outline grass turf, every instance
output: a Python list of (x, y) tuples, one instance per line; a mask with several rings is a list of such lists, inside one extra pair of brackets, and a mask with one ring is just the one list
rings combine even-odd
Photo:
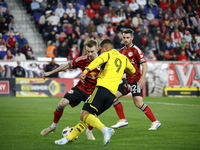
[[(79, 116), (83, 103), (73, 109), (67, 105), (64, 114), (59, 123), (59, 126), (56, 132), (45, 137), (40, 136), (41, 130), (52, 124), (53, 112), (61, 98), (49, 97), (51, 98), (30, 98), (0, 97), (0, 150), (63, 150), (65, 149), (78, 150), (122, 150), (173, 150), (177, 149), (192, 150), (200, 149), (200, 116), (199, 118), (200, 110), (200, 98), (169, 98), (165, 97), (153, 98), (147, 97), (144, 99), (145, 103), (149, 105), (158, 119), (162, 122), (162, 127), (155, 131), (147, 131), (151, 124), (144, 114), (138, 109), (134, 105), (131, 98), (125, 97), (120, 99), (124, 106), (125, 113), (129, 123), (127, 127), (116, 129), (114, 134), (111, 139), (111, 143), (106, 146), (102, 146), (103, 137), (101, 132), (96, 129), (93, 130), (96, 140), (94, 141), (90, 141), (86, 139), (85, 133), (81, 134), (76, 142), (71, 142), (66, 145), (62, 146), (55, 145), (53, 141), (61, 138), (61, 131), (67, 126), (75, 126), (79, 120)], [(108, 126), (115, 124), (118, 119), (114, 109), (112, 107), (100, 116), (101, 121)]]

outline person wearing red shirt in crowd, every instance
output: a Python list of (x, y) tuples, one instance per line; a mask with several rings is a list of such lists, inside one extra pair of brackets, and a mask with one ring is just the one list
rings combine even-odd
[(159, 5), (162, 10), (162, 11), (166, 11), (169, 6), (170, 6), (168, 2), (166, 1), (168, 0), (164, 0), (160, 1), (160, 4)]
[(188, 57), (183, 49), (181, 52), (182, 53), (178, 55), (177, 58), (178, 61), (188, 61)]
[(12, 52), (8, 49), (6, 53), (6, 55), (5, 55), (3, 60), (15, 60), (15, 56), (10, 53)]
[(30, 47), (28, 43), (25, 43), (23, 47), (21, 48), (21, 52), (25, 55), (27, 60), (32, 60), (33, 58), (33, 51), (31, 47)]
[(98, 1), (100, 0), (95, 0), (91, 2), (91, 7), (93, 8), (96, 13), (97, 13), (100, 8), (101, 2)]
[(13, 35), (15, 35), (11, 32), (9, 35), (9, 36), (6, 41), (7, 48), (8, 47), (10, 48), (13, 47), (17, 40), (16, 39)]
[(173, 12), (175, 12), (175, 11), (178, 7), (179, 5), (177, 1), (178, 0), (173, 0), (173, 3), (170, 4), (170, 6)]
[(79, 50), (78, 49), (76, 44), (73, 44), (72, 47), (69, 52), (68, 57), (69, 55), (69, 60), (74, 60), (78, 58), (80, 54)]
[(95, 14), (94, 9), (91, 8), (90, 4), (87, 4), (86, 7), (85, 11), (87, 14), (89, 18), (94, 18)]

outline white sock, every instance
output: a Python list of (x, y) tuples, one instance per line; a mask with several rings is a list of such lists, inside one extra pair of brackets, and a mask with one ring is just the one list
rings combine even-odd
[(51, 126), (53, 128), (57, 128), (58, 124), (59, 123), (55, 123), (53, 122)]

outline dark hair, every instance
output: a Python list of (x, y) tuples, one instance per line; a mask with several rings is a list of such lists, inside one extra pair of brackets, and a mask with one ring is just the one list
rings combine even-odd
[(94, 47), (98, 47), (98, 42), (96, 40), (90, 39), (92, 40), (87, 41), (85, 45), (91, 48), (91, 47), (96, 46)]
[(113, 46), (114, 48), (114, 44), (113, 41), (112, 41), (109, 39), (104, 39), (100, 44), (101, 48), (104, 44), (109, 44)]
[(133, 37), (134, 31), (131, 29), (125, 29), (124, 28), (123, 33), (127, 34), (131, 34)]

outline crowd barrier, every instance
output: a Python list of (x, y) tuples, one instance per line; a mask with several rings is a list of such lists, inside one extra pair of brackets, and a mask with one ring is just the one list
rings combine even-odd
[[(23, 66), (26, 70), (26, 78), (14, 78), (12, 75), (12, 70), (16, 65), (16, 61), (0, 61), (1, 66), (5, 69), (4, 73), (0, 72), (2, 76), (0, 79), (0, 96), (62, 96), (72, 87), (77, 84), (79, 74), (81, 73), (81, 69), (69, 70), (71, 69), (59, 73), (59, 78), (51, 78), (44, 80), (41, 78), (45, 67), (49, 62), (39, 61), (29, 61), (21, 62), (21, 66)], [(147, 85), (143, 91), (145, 96), (155, 97), (156, 96), (199, 96), (200, 78), (200, 62), (181, 62), (153, 61), (148, 63), (148, 69), (147, 73), (146, 78)], [(61, 65), (67, 62), (58, 62)], [(131, 96), (130, 94), (127, 96)]]

